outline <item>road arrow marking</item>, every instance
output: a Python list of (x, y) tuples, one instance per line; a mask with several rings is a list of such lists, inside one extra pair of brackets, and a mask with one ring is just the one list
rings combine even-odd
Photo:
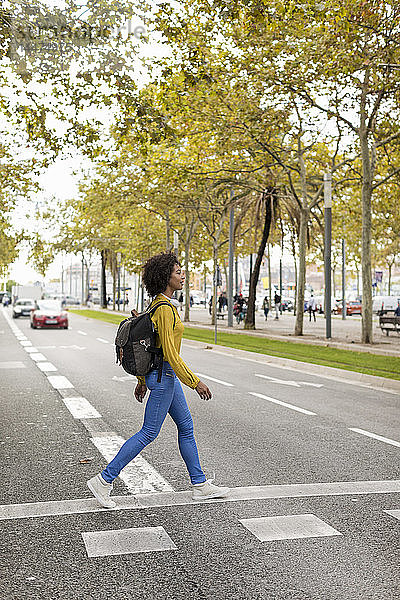
[(318, 388), (323, 387), (323, 384), (320, 384), (308, 382), (302, 382), (304, 381), (297, 382), (293, 380), (284, 380), (273, 377), (268, 376), (261, 374), (255, 373), (255, 376), (261, 378), (266, 379), (274, 383), (291, 386), (294, 387), (301, 387), (301, 385), (316, 387)]
[(119, 377), (113, 375), (112, 380), (117, 381), (125, 381), (135, 379), (135, 376), (131, 375), (128, 375)]

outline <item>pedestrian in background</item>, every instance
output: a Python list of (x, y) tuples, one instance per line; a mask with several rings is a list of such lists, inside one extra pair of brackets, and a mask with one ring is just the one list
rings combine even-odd
[(315, 316), (316, 310), (316, 303), (313, 295), (312, 293), (308, 303), (309, 320), (311, 323), (312, 316), (313, 314), (314, 321), (315, 323), (316, 319), (316, 314)]
[(163, 364), (161, 382), (158, 381), (158, 369), (153, 369), (144, 377), (139, 377), (134, 393), (138, 402), (142, 402), (149, 388), (150, 394), (146, 405), (142, 429), (124, 443), (118, 453), (102, 472), (90, 479), (87, 484), (93, 494), (103, 507), (112, 508), (117, 505), (110, 497), (113, 482), (123, 468), (157, 437), (168, 413), (177, 426), (179, 449), (190, 476), (193, 500), (204, 500), (228, 496), (229, 488), (215, 486), (211, 480), (207, 480), (200, 464), (198, 452), (193, 430), (193, 422), (180, 381), (196, 391), (202, 400), (210, 400), (212, 396), (210, 389), (187, 366), (179, 355), (184, 327), (176, 309), (177, 301), (172, 298), (174, 293), (182, 289), (185, 278), (176, 256), (173, 252), (165, 252), (152, 257), (144, 264), (142, 281), (152, 301), (149, 310), (162, 303), (151, 316), (156, 334), (156, 347), (161, 347), (163, 352)]
[(275, 314), (275, 320), (279, 320), (279, 313), (281, 300), (281, 296), (276, 291), (274, 296)]
[(267, 321), (269, 310), (269, 301), (267, 296), (264, 297), (264, 298), (262, 307), (264, 312), (265, 318), (266, 322)]
[(398, 304), (394, 312), (395, 317), (396, 316), (400, 316), (400, 302), (398, 302)]
[(181, 313), (183, 309), (183, 302), (184, 300), (183, 293), (181, 292), (178, 299), (180, 308)]

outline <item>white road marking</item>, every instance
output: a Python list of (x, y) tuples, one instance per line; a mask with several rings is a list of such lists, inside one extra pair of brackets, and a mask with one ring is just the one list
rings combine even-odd
[(1, 362), (0, 363), (0, 369), (15, 369), (26, 368), (26, 365), (21, 361), (3, 361)]
[(313, 514), (299, 514), (295, 515), (289, 515), (269, 517), (264, 517), (244, 519), (239, 519), (239, 522), (262, 542), (280, 540), (294, 539), (315, 537), (338, 536), (342, 534)]
[(268, 380), (274, 383), (296, 387), (300, 387), (299, 383), (295, 382), (296, 381), (283, 380), (261, 374), (255, 373), (255, 376), (261, 378)]
[(294, 387), (301, 387), (302, 385), (307, 386), (317, 387), (318, 388), (323, 387), (323, 384), (319, 384), (315, 383), (299, 381), (289, 380), (284, 380), (277, 378), (268, 376), (261, 374), (255, 373), (255, 376), (261, 378), (266, 379), (274, 383), (291, 386)]
[(22, 340), (21, 342), (20, 340), (20, 344), (25, 347), (32, 346), (32, 342), (27, 340), (26, 341)]
[(160, 551), (177, 550), (176, 546), (162, 526), (155, 527), (145, 527), (125, 529), (103, 531), (83, 532), (82, 535), (88, 557), (114, 556), (119, 555)]
[(101, 338), (97, 337), (99, 338), (95, 338), (102, 343), (108, 344), (109, 342), (106, 340), (102, 338)]
[(79, 330), (77, 330), (77, 333), (82, 335), (87, 336), (87, 333), (83, 331)]
[[(343, 370), (343, 377), (336, 375), (330, 375), (326, 373), (318, 373), (316, 374), (311, 371), (307, 371), (307, 365), (314, 366), (314, 363), (301, 363), (301, 361), (292, 360), (295, 362), (299, 362), (301, 364), (297, 368), (286, 363), (284, 365), (275, 363), (271, 360), (270, 362), (267, 358), (274, 358), (268, 355), (265, 355), (265, 360), (245, 357), (236, 355), (236, 354), (225, 351), (221, 351), (211, 348), (210, 351), (223, 356), (250, 362), (265, 366), (271, 367), (274, 369), (282, 369), (286, 371), (290, 370), (298, 373), (300, 368), (303, 373), (307, 373), (313, 376), (337, 382), (342, 384), (355, 386), (384, 393), (398, 395), (400, 391), (387, 388), (378, 387), (378, 385), (373, 385), (359, 381), (354, 381), (345, 377), (347, 371)], [(292, 359), (286, 359), (289, 363)], [(196, 347), (197, 350), (202, 348)]]
[(101, 418), (102, 416), (90, 403), (86, 398), (82, 397), (70, 397), (68, 398), (63, 398), (63, 402), (70, 412), (75, 419), (80, 419)]
[(49, 383), (56, 389), (69, 389), (74, 387), (72, 383), (64, 376), (48, 376)]
[(56, 366), (49, 362), (37, 362), (37, 365), (39, 369), (43, 372), (49, 372), (56, 371), (58, 370)]
[(47, 358), (41, 353), (30, 353), (29, 355), (35, 362), (40, 361), (47, 361)]
[(400, 447), (400, 442), (381, 436), (361, 429), (355, 428), (348, 428), (352, 431), (366, 436), (386, 443), (392, 445), (396, 447)]
[[(172, 486), (140, 455), (139, 455), (125, 467), (119, 476), (124, 482), (132, 494), (161, 491), (169, 492), (173, 491)], [(91, 438), (92, 442), (106, 460), (107, 462), (111, 461), (125, 442), (125, 439), (115, 434), (108, 436)]]
[(119, 376), (114, 376), (113, 375), (112, 380), (117, 381), (121, 381), (119, 382), (131, 380), (133, 379), (136, 380), (136, 377), (128, 374), (129, 375), (118, 377)]
[(204, 374), (200, 373), (195, 373), (201, 378), (207, 379), (225, 386), (229, 387), (233, 387), (235, 386), (231, 383), (220, 380)]
[[(208, 500), (206, 504), (213, 503), (262, 500), (269, 499), (314, 497), (377, 494), (400, 493), (400, 480), (384, 480), (382, 481), (359, 481), (301, 484), (293, 484), (243, 487), (232, 488), (228, 498)], [(82, 499), (0, 505), (0, 520), (29, 518), (97, 512), (104, 512), (104, 510), (93, 497)], [(133, 496), (112, 496), (117, 504), (116, 510), (131, 510), (161, 507), (195, 505), (199, 503), (192, 500), (190, 491), (167, 493), (152, 493)]]
[(25, 347), (24, 350), (28, 353), (37, 353), (38, 351), (36, 347), (32, 346), (28, 347)]
[(384, 512), (397, 519), (400, 520), (400, 510), (398, 509), (394, 509), (392, 510), (384, 510)]
[(307, 415), (315, 415), (317, 414), (313, 412), (293, 405), (262, 394), (257, 393), (253, 392), (249, 392), (249, 394), (268, 401), (285, 407), (296, 411)]

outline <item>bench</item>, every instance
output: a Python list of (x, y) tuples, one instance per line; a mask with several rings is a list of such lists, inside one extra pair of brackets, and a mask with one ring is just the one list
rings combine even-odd
[(225, 317), (225, 313), (217, 312), (217, 319), (224, 319)]
[(381, 315), (379, 318), (379, 325), (382, 331), (386, 331), (386, 335), (389, 336), (390, 331), (394, 331), (400, 335), (400, 316), (393, 316)]

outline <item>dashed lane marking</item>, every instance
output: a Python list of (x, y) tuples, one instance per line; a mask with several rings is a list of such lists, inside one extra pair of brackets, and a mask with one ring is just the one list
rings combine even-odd
[(39, 353), (31, 353), (29, 354), (30, 358), (36, 362), (39, 361), (47, 361), (47, 359), (43, 354), (38, 352)]
[(155, 527), (145, 527), (103, 531), (82, 532), (82, 535), (88, 557), (112, 556), (139, 553), (159, 551), (177, 550), (176, 546), (162, 526)]
[[(118, 505), (113, 510), (129, 510), (202, 504), (285, 498), (294, 498), (355, 495), (400, 493), (400, 480), (384, 480), (382, 481), (362, 481), (298, 484), (240, 487), (232, 488), (230, 494), (227, 498), (204, 501), (192, 501), (191, 491), (177, 492), (139, 494), (135, 496), (112, 496)], [(0, 505), (0, 520), (5, 520), (97, 512), (104, 512), (104, 508), (100, 507), (94, 498), (4, 505)]]
[(17, 369), (26, 368), (26, 365), (21, 361), (3, 361), (1, 362), (0, 363), (0, 369)]
[(21, 343), (20, 344), (25, 347), (32, 346), (32, 342), (27, 340), (23, 340), (19, 342)]
[(102, 416), (90, 403), (86, 398), (82, 397), (68, 397), (62, 399), (65, 405), (75, 419), (82, 419), (101, 418)]
[(207, 379), (211, 381), (215, 382), (228, 387), (234, 387), (234, 385), (232, 383), (226, 382), (216, 378), (201, 373), (197, 373), (197, 375), (201, 378)]
[(239, 519), (240, 523), (262, 542), (281, 540), (333, 536), (343, 535), (332, 527), (314, 515), (306, 513), (307, 514), (288, 515), (268, 517), (263, 517), (243, 519)]
[(28, 353), (37, 353), (38, 351), (38, 349), (36, 347), (32, 346), (28, 347), (25, 347), (24, 350)]
[(79, 330), (77, 330), (77, 333), (81, 335), (87, 336), (87, 333), (83, 331)]
[(43, 372), (54, 372), (58, 370), (56, 366), (49, 362), (44, 361), (39, 362), (38, 360), (37, 364), (38, 368)]
[(392, 445), (396, 447), (400, 447), (400, 442), (381, 436), (361, 429), (355, 428), (348, 428), (352, 431), (371, 438), (388, 444)]
[(49, 376), (47, 377), (49, 382), (53, 387), (54, 388), (58, 390), (62, 389), (66, 389), (73, 388), (73, 384), (64, 376), (57, 375), (59, 376)]
[(106, 340), (102, 338), (97, 337), (96, 339), (102, 343), (108, 344), (109, 343), (108, 340)]
[(397, 519), (400, 520), (400, 510), (398, 509), (394, 509), (392, 510), (384, 510), (384, 512)]
[(253, 392), (249, 392), (249, 394), (268, 401), (275, 404), (285, 407), (307, 415), (315, 415), (317, 414), (313, 412), (293, 405), (279, 400), (259, 393)]
[[(142, 455), (137, 455), (123, 470), (119, 476), (132, 494), (141, 494), (161, 491), (166, 492), (173, 492), (173, 487), (159, 474), (157, 470), (144, 459)], [(126, 440), (122, 437), (116, 434), (101, 436), (95, 436), (91, 438), (92, 442), (108, 463), (112, 460), (118, 452)]]

